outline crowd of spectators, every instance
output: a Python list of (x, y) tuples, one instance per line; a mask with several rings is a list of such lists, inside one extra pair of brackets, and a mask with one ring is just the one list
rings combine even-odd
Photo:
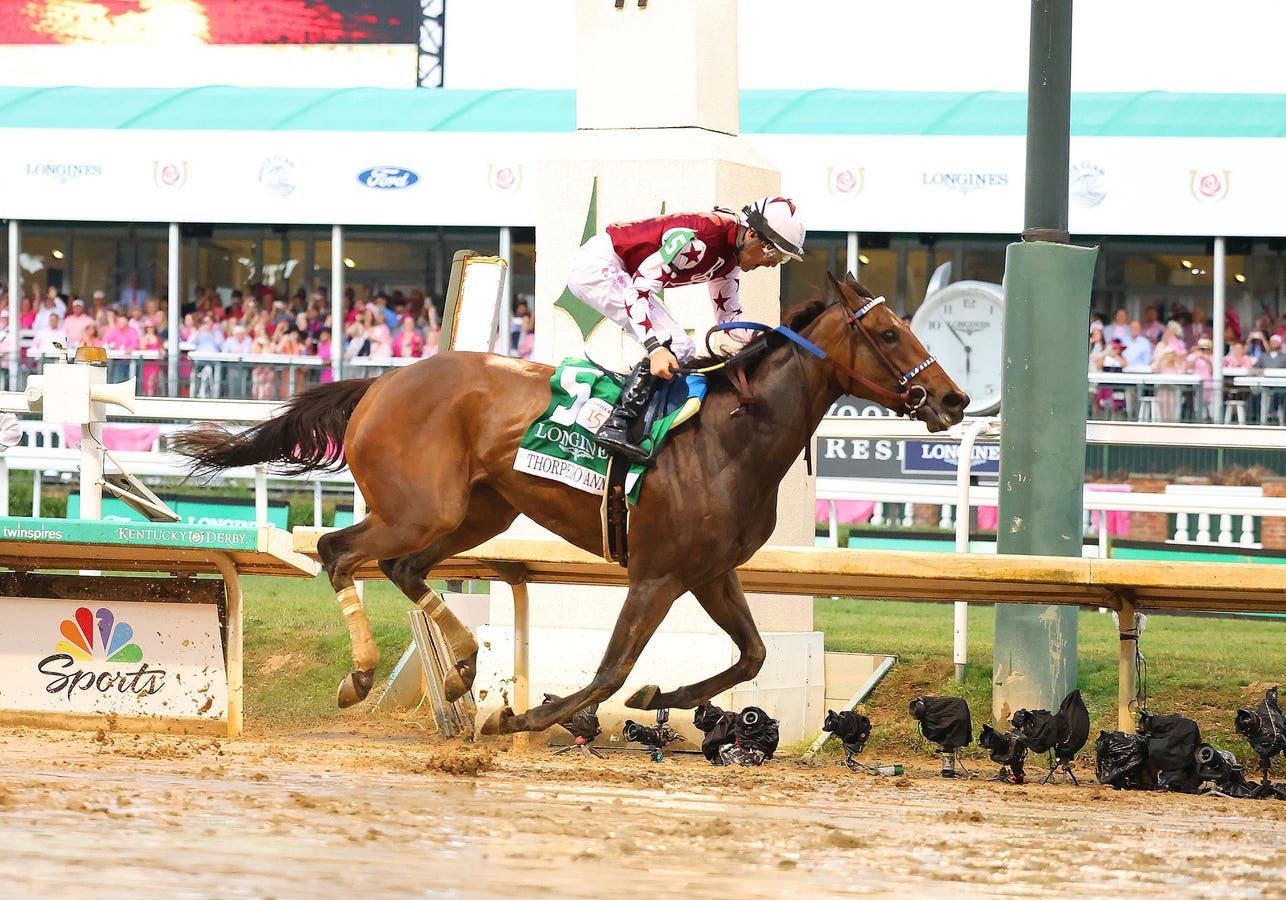
[[(313, 356), (320, 358), (320, 381), (330, 380), (329, 364), (336, 352), (349, 360), (364, 357), (374, 361), (431, 357), (439, 351), (442, 310), (421, 291), (385, 292), (359, 286), (345, 289), (343, 320), (336, 329), (327, 292), (319, 288), (310, 293), (301, 287), (289, 295), (260, 284), (223, 296), (213, 288), (197, 287), (190, 302), (183, 305), (177, 345), (182, 354), (182, 376), (191, 376), (190, 354)], [(63, 294), (55, 287), (30, 286), (20, 301), (18, 330), (10, 328), (8, 295), (0, 289), (0, 354), (8, 356), (15, 333), (32, 333), (22, 353), (31, 370), (54, 353), (58, 343), (72, 351), (85, 345), (113, 350), (113, 359), (144, 350), (140, 389), (142, 395), (164, 394), (165, 355), (174, 345), (169, 332), (169, 308), (164, 298), (152, 297), (134, 278), (118, 299), (110, 301), (105, 290), (94, 290), (88, 302), (74, 294)], [(527, 299), (520, 298), (514, 308), (511, 330), (498, 340), (496, 351), (530, 358), (535, 329)], [(280, 366), (265, 363), (252, 369), (252, 397), (272, 400), (286, 392), (279, 376)], [(108, 380), (121, 380), (129, 362), (113, 362), (117, 369)]]
[[(1109, 324), (1101, 313), (1091, 314), (1089, 330), (1090, 372), (1148, 372), (1166, 375), (1197, 375), (1202, 385), (1196, 396), (1195, 418), (1210, 418), (1214, 405), (1214, 331), (1201, 306), (1190, 311), (1176, 303), (1163, 322), (1160, 307), (1153, 305), (1145, 307), (1142, 321), (1130, 317), (1127, 310), (1118, 308)], [(1286, 315), (1275, 316), (1265, 310), (1258, 318), (1253, 329), (1244, 334), (1239, 315), (1230, 310), (1225, 314), (1223, 339), (1226, 352), (1223, 361), (1224, 372), (1247, 374), (1271, 370), (1286, 370)], [(1163, 420), (1174, 420), (1179, 413), (1180, 393), (1174, 388), (1158, 387), (1156, 394)], [(1099, 409), (1110, 414), (1120, 411), (1124, 405), (1123, 393), (1106, 386), (1095, 392)]]

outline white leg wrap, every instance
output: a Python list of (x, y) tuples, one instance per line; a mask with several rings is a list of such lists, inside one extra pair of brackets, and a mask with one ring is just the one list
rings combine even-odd
[(349, 586), (338, 593), (337, 597), (346, 621), (350, 636), (354, 666), (357, 671), (373, 669), (378, 662), (379, 652), (373, 638), (363, 604), (355, 586)]
[(433, 588), (428, 588), (426, 593), (417, 601), (417, 605), (436, 623), (459, 661), (470, 656), (478, 650), (476, 640), (472, 634), (448, 608), (443, 599)]

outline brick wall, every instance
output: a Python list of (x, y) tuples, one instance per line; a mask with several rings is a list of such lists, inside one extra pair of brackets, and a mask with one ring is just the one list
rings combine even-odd
[[(1168, 517), (1166, 513), (1150, 512), (1130, 512), (1130, 540), (1164, 542), (1168, 537)], [(1132, 475), (1127, 479), (1134, 492), (1163, 493), (1169, 481), (1164, 478), (1153, 475)]]
[(934, 528), (938, 527), (941, 517), (941, 506), (930, 504), (913, 504), (913, 521), (916, 526), (925, 526)]
[[(1261, 543), (1265, 549), (1278, 550), (1286, 550), (1286, 517), (1270, 517), (1266, 516), (1261, 518)], [(1262, 485), (1265, 497), (1286, 497), (1286, 479), (1278, 478), (1269, 478), (1264, 480)]]

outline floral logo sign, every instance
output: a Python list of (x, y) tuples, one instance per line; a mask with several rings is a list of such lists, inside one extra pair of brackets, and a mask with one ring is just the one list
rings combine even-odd
[(855, 197), (861, 194), (864, 188), (864, 167), (846, 168), (832, 166), (827, 168), (827, 188), (832, 195), (843, 198)]
[(1230, 189), (1230, 169), (1208, 170), (1190, 169), (1189, 189), (1192, 196), (1197, 200), (1202, 202), (1211, 201), (1221, 201), (1227, 197)]

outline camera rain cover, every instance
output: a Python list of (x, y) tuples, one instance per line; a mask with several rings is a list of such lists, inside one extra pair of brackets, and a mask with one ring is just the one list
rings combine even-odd
[(1060, 761), (1069, 761), (1084, 747), (1090, 732), (1090, 715), (1079, 690), (1073, 690), (1064, 700), (1056, 717), (1058, 721), (1058, 738), (1054, 748), (1056, 756)]
[(1278, 704), (1278, 689), (1274, 687), (1269, 689), (1253, 711), (1244, 709), (1238, 710), (1235, 722), (1236, 731), (1244, 737), (1253, 749), (1261, 758), (1261, 766), (1267, 770), (1271, 758), (1279, 752), (1286, 754), (1286, 720)]
[(1022, 733), (1031, 752), (1038, 754), (1048, 752), (1058, 741), (1059, 728), (1057, 718), (1047, 710), (1041, 709), (1033, 710), (1019, 709), (1011, 719), (1011, 725)]
[(1142, 736), (1119, 731), (1102, 731), (1096, 742), (1096, 773), (1098, 781), (1118, 789), (1144, 789), (1147, 785), (1145, 776), (1147, 759), (1147, 740)]
[(694, 724), (704, 735), (701, 745), (703, 755), (711, 762), (717, 762), (719, 758), (719, 748), (735, 740), (732, 732), (733, 714), (722, 709), (711, 703), (707, 702), (699, 705), (694, 712)]
[(1145, 713), (1140, 716), (1140, 732), (1147, 738), (1148, 767), (1154, 774), (1160, 787), (1168, 790), (1190, 792), (1199, 787), (1201, 782), (1195, 753), (1201, 742), (1199, 727), (1193, 719), (1178, 715), (1153, 716)]
[(747, 706), (733, 719), (732, 730), (738, 744), (745, 748), (761, 751), (765, 759), (772, 759), (779, 742), (779, 721), (770, 717), (763, 709), (753, 706)]
[(969, 709), (965, 700), (957, 697), (920, 697), (910, 703), (910, 715), (920, 721), (922, 734), (928, 740), (948, 750), (953, 750), (970, 745), (972, 738), (972, 729)]

